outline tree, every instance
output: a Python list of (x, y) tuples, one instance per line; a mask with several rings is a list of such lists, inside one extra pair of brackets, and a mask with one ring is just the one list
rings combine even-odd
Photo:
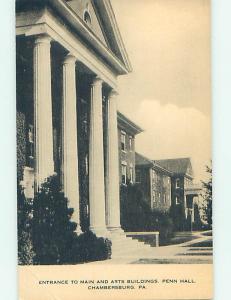
[(121, 185), (120, 194), (120, 199), (121, 207), (120, 211), (121, 215), (121, 227), (126, 231), (138, 231), (136, 232), (145, 231), (159, 231), (161, 244), (166, 243), (172, 237), (173, 233), (173, 222), (171, 217), (169, 213), (155, 210), (151, 209), (147, 201), (145, 200), (144, 193), (140, 184), (136, 183), (137, 184), (129, 184), (126, 186)]
[(35, 252), (34, 263), (37, 264), (73, 264), (87, 262), (87, 261), (104, 260), (111, 257), (111, 242), (107, 239), (103, 238), (99, 238), (93, 233), (88, 230), (79, 236), (76, 233), (77, 224), (71, 220), (74, 210), (68, 207), (68, 200), (64, 195), (60, 187), (59, 181), (57, 176), (51, 176), (43, 183), (38, 193), (36, 193), (33, 204), (33, 244)]
[(202, 181), (203, 188), (204, 192), (203, 196), (204, 200), (203, 206), (204, 218), (210, 229), (212, 226), (212, 167), (206, 166), (206, 171), (208, 174), (209, 175), (209, 179), (206, 181)]
[(36, 255), (35, 258), (35, 263), (40, 264), (60, 264), (69, 259), (69, 250), (72, 249), (74, 240), (77, 236), (75, 231), (77, 226), (78, 225), (70, 220), (73, 213), (73, 209), (68, 207), (68, 202), (60, 188), (59, 181), (57, 176), (50, 176), (42, 185), (38, 193), (36, 193), (33, 204), (33, 243)]

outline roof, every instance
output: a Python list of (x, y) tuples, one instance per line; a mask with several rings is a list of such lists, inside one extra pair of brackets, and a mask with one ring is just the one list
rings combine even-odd
[(168, 176), (172, 175), (172, 172), (162, 166), (154, 161), (149, 159), (146, 157), (136, 152), (135, 155), (135, 162), (136, 166), (153, 168), (154, 169), (161, 172), (170, 175)]
[(65, 24), (73, 32), (83, 39), (92, 50), (102, 57), (103, 61), (107, 62), (114, 70), (119, 75), (126, 74), (132, 71), (131, 63), (130, 62), (122, 39), (110, 1), (111, 0), (95, 0), (91, 2), (95, 9), (102, 25), (102, 29), (104, 32), (109, 45), (105, 45), (99, 37), (86, 24), (78, 15), (75, 10), (73, 10), (70, 4), (71, 1), (63, 0), (16, 0), (16, 12), (30, 9), (31, 7), (37, 9), (36, 4), (40, 10), (40, 7), (47, 5), (55, 11), (56, 13)]
[(169, 159), (159, 160), (155, 160), (154, 162), (165, 168), (171, 172), (175, 174), (183, 175), (187, 175), (191, 177), (193, 176), (192, 166), (191, 163), (191, 159), (188, 157), (184, 158)]
[(140, 154), (136, 152), (135, 155), (135, 162), (136, 166), (148, 166), (152, 167), (153, 165), (153, 161)]
[(136, 124), (123, 114), (121, 112), (117, 111), (118, 128), (119, 127), (125, 131), (129, 131), (130, 133), (135, 135), (140, 133), (144, 131), (143, 129)]

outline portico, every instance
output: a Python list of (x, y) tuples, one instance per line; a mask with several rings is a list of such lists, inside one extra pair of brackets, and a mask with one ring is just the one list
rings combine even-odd
[[(31, 149), (30, 160), (26, 149), (25, 154), (25, 163), (21, 180), (25, 187), (37, 191), (46, 178), (57, 172), (65, 195), (68, 199), (70, 207), (74, 208), (73, 220), (78, 224), (78, 231), (84, 230), (88, 227), (99, 236), (107, 236), (110, 231), (121, 232), (120, 223), (118, 148), (117, 125), (117, 107), (116, 103), (117, 89), (117, 76), (128, 73), (130, 69), (130, 65), (115, 23), (111, 15), (110, 7), (105, 0), (99, 3), (100, 11), (104, 10), (104, 24), (109, 22), (113, 29), (113, 40), (106, 45), (102, 42), (92, 28), (85, 24), (64, 0), (49, 0), (32, 11), (27, 3), (25, 11), (22, 1), (18, 1), (17, 26), (17, 66), (19, 73), (23, 78), (17, 91), (17, 99), (19, 110), (24, 116), (26, 147)], [(24, 92), (30, 82), (33, 88)], [(25, 97), (29, 104), (25, 109)], [(35, 181), (33, 186), (26, 183)], [(30, 141), (28, 141), (29, 132), (30, 128)]]

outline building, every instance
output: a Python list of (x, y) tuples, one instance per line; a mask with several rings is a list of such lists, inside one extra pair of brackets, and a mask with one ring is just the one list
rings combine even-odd
[(194, 184), (194, 177), (193, 170), (190, 158), (177, 158), (175, 159), (155, 160), (154, 162), (156, 163), (170, 172), (171, 172), (171, 193), (172, 203), (171, 207), (173, 216), (175, 217), (174, 223), (177, 230), (192, 230), (194, 222), (199, 219), (198, 198), (201, 192), (201, 186)]
[(135, 158), (136, 162), (136, 182), (139, 182), (143, 191), (145, 200), (149, 205), (152, 210), (163, 212), (167, 212), (172, 215), (175, 227), (175, 230), (191, 230), (197, 227), (200, 220), (199, 205), (198, 200), (201, 190), (201, 186), (193, 183), (193, 171), (190, 158), (183, 158), (160, 160), (151, 160), (136, 152)]
[(130, 120), (124, 115), (118, 111), (117, 115), (118, 123), (118, 135), (119, 163), (120, 183), (125, 185), (129, 183), (136, 183), (135, 172), (135, 136), (144, 131), (140, 127)]
[(25, 188), (26, 197), (32, 198), (46, 178), (56, 173), (59, 177), (64, 192), (74, 210), (73, 219), (77, 222), (79, 231), (84, 230), (88, 227), (99, 236), (104, 236), (111, 232), (120, 232), (118, 145), (117, 110), (116, 102), (117, 90), (117, 76), (127, 74), (132, 70), (115, 18), (111, 4), (109, 0), (16, 0), (16, 20), (17, 108), (17, 145), (18, 179)]
[(144, 193), (144, 197), (147, 202), (152, 210), (156, 210), (162, 212), (169, 212), (171, 205), (171, 177), (172, 173), (158, 164), (151, 160), (138, 153), (135, 154), (136, 166), (136, 182), (140, 184)]

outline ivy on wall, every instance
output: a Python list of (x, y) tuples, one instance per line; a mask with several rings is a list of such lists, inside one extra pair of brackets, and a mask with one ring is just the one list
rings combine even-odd
[(17, 140), (17, 178), (19, 181), (23, 179), (23, 168), (26, 164), (26, 127), (25, 116), (22, 112), (18, 111), (17, 112), (16, 116)]

